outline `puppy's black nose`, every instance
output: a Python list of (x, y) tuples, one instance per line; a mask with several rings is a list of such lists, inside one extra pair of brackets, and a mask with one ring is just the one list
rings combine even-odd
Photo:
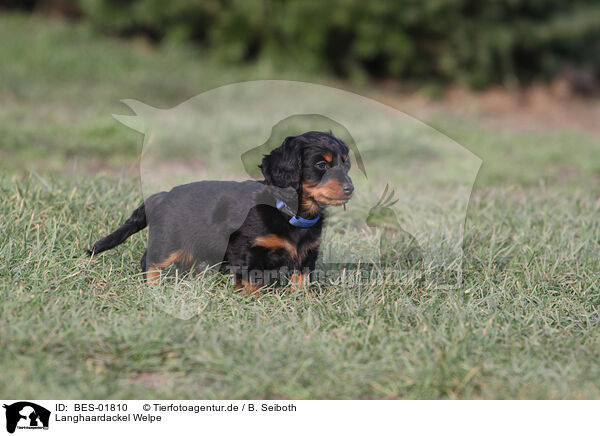
[(353, 192), (354, 191), (354, 187), (351, 183), (347, 183), (342, 186), (342, 189), (344, 193), (346, 196), (350, 196)]

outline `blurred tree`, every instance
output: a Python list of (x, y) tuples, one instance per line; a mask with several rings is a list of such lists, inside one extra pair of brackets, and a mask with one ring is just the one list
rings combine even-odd
[[(225, 60), (235, 62), (266, 58), (274, 63), (314, 71), (325, 71), (344, 77), (398, 78), (421, 82), (465, 84), (476, 88), (495, 83), (527, 83), (537, 77), (548, 79), (568, 68), (584, 71), (596, 80), (600, 74), (600, 2), (593, 0), (496, 0), (484, 2), (473, 0), (406, 0), (395, 2), (384, 0), (331, 0), (327, 2), (312, 0), (174, 0), (167, 2), (156, 0), (72, 0), (82, 13), (100, 29), (122, 35), (141, 33), (155, 40), (191, 41), (216, 52)], [(56, 0), (22, 1), (0, 0), (0, 6), (21, 6), (31, 9), (36, 3), (57, 4)]]

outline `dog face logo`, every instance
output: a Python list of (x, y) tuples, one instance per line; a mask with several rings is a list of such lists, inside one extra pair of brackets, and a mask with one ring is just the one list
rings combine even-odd
[(21, 401), (23, 402), (17, 402), (10, 405), (2, 405), (6, 410), (6, 428), (9, 433), (14, 433), (16, 429), (48, 429), (50, 416), (50, 411), (43, 407), (31, 402)]
[[(462, 279), (464, 226), (473, 185), (482, 162), (480, 158), (437, 130), (389, 106), (342, 90), (301, 82), (265, 80), (232, 84), (210, 90), (169, 109), (157, 109), (135, 100), (123, 101), (136, 115), (113, 115), (117, 120), (144, 135), (139, 162), (144, 199), (177, 186), (204, 180), (220, 181), (219, 195), (209, 196), (208, 201), (215, 212), (206, 216), (202, 229), (210, 256), (209, 263), (222, 261), (232, 233), (237, 231), (251, 208), (263, 204), (277, 208), (294, 219), (295, 205), (304, 210), (297, 216), (311, 222), (324, 205), (330, 206), (316, 225), (322, 226), (321, 237), (310, 250), (318, 256), (308, 269), (313, 271), (314, 281), (348, 283), (380, 281), (402, 285), (405, 280), (424, 279), (444, 287), (458, 287)], [(163, 287), (157, 288), (153, 297), (161, 309), (185, 320), (203, 310), (205, 281), (194, 281), (189, 291), (179, 291), (166, 300)], [(252, 249), (277, 251), (284, 256), (306, 255), (298, 246), (307, 241), (257, 238)], [(346, 148), (317, 147), (313, 141), (301, 154), (297, 138), (311, 132), (335, 136)], [(277, 166), (277, 180), (267, 183), (263, 159), (284, 150)], [(180, 253), (173, 251), (158, 259), (158, 266), (165, 260), (186, 261)], [(222, 184), (224, 178), (236, 181), (236, 186), (247, 190), (234, 191)], [(280, 190), (274, 195), (262, 195), (265, 188)], [(209, 209), (201, 202), (202, 213)], [(292, 189), (286, 199), (284, 189)]]

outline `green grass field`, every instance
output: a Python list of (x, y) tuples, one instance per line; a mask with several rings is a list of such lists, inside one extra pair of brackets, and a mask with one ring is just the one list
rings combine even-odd
[[(441, 115), (427, 121), (484, 159), (469, 206), (464, 243), (463, 283), (459, 289), (437, 287), (417, 279), (400, 285), (346, 286), (323, 283), (315, 294), (274, 292), (256, 299), (232, 291), (215, 291), (212, 280), (167, 284), (151, 289), (142, 286), (138, 264), (145, 242), (143, 232), (113, 251), (92, 260), (82, 255), (83, 248), (121, 223), (143, 198), (135, 169), (140, 136), (111, 119), (111, 113), (126, 113), (119, 99), (135, 98), (165, 109), (216, 85), (255, 78), (302, 78), (298, 74), (272, 71), (267, 64), (230, 68), (190, 48), (164, 46), (156, 50), (141, 41), (122, 41), (99, 36), (84, 26), (2, 14), (0, 24), (0, 116), (0, 308), (0, 398), (186, 398), (209, 399), (236, 398), (425, 398), (600, 398), (600, 220), (600, 141), (597, 136), (576, 130), (538, 131), (494, 130), (467, 119)], [(160, 298), (176, 294), (179, 287), (197, 286), (200, 314), (184, 321), (160, 309)]]

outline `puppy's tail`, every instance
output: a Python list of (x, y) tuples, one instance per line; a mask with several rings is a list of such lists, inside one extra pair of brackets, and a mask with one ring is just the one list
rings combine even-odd
[(112, 233), (96, 242), (91, 249), (87, 249), (86, 251), (88, 255), (97, 254), (115, 247), (123, 242), (132, 235), (138, 232), (147, 226), (147, 222), (145, 208), (145, 204), (141, 204), (132, 214), (125, 223)]

